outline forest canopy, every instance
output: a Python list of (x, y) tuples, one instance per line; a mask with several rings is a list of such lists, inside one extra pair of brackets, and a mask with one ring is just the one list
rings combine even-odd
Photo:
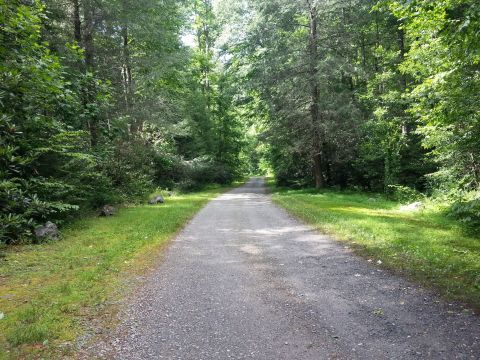
[(240, 0), (236, 1), (218, 0), (0, 0), (0, 243), (11, 243), (30, 238), (35, 227), (50, 220), (61, 223), (80, 211), (114, 203), (138, 201), (158, 187), (192, 190), (211, 183), (227, 184), (245, 175), (273, 173), (279, 185), (347, 188), (385, 193), (407, 199), (427, 196), (447, 202), (449, 213), (471, 226), (480, 225), (480, 3), (475, 0), (335, 0)]

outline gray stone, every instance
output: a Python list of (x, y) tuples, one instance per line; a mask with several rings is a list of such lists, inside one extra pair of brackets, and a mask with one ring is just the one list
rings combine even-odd
[(158, 195), (156, 196), (150, 200), (149, 199), (149, 204), (153, 205), (156, 204), (160, 203), (163, 204), (165, 202), (164, 199), (161, 195)]
[(117, 209), (114, 207), (110, 205), (106, 205), (102, 207), (100, 214), (100, 216), (112, 216), (116, 214), (117, 213)]
[(404, 205), (400, 207), (400, 211), (417, 211), (423, 209), (423, 205), (422, 202), (416, 202), (406, 205)]
[(35, 237), (39, 240), (48, 240), (46, 239), (54, 240), (58, 240), (60, 236), (60, 234), (56, 225), (56, 224), (53, 223), (49, 221), (43, 226), (38, 226), (34, 231)]

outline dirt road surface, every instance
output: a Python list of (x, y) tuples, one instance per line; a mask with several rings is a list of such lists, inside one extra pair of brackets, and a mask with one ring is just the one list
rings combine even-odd
[(118, 329), (90, 349), (90, 356), (98, 358), (127, 359), (215, 360), (236, 359), (267, 359), (272, 360), (319, 359), (480, 359), (480, 322), (478, 316), (456, 304), (449, 304), (426, 290), (380, 268), (377, 264), (355, 256), (350, 249), (315, 231), (294, 219), (271, 202), (261, 178), (253, 178), (246, 185), (222, 195), (205, 207), (187, 226), (172, 243), (155, 271), (125, 306), (120, 315), (122, 322)]

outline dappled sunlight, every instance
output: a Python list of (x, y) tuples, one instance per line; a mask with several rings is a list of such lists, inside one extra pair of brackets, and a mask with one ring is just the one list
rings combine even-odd
[[(250, 255), (258, 256), (263, 254), (264, 250), (278, 252), (288, 251), (289, 247), (288, 244), (302, 244), (301, 252), (307, 254), (314, 254), (321, 255), (327, 250), (331, 250), (333, 246), (329, 238), (323, 235), (319, 234), (310, 227), (302, 225), (295, 226), (273, 227), (266, 227), (255, 229), (237, 229), (229, 227), (227, 228), (217, 228), (216, 232), (221, 233), (226, 235), (226, 240), (222, 246), (238, 248), (241, 251)], [(248, 241), (247, 245), (241, 241)]]
[(278, 237), (286, 234), (290, 234), (294, 235), (297, 233), (302, 233), (309, 230), (309, 228), (305, 226), (288, 226), (286, 227), (272, 227), (257, 229), (251, 229), (241, 228), (237, 229), (233, 228), (218, 228), (214, 231), (228, 234), (243, 235), (244, 237), (257, 238), (267, 238)]
[(239, 193), (234, 193), (230, 193), (224, 194), (218, 197), (211, 202), (217, 202), (237, 200), (249, 200), (247, 201), (259, 199), (264, 199), (264, 197), (260, 195), (255, 194)]
[(263, 252), (262, 251), (258, 246), (251, 244), (247, 244), (240, 247), (241, 250), (251, 255), (259, 255)]
[[(407, 227), (420, 225), (427, 228), (434, 229), (435, 231), (448, 233), (451, 230), (443, 224), (435, 223), (429, 221), (417, 213), (407, 213), (396, 210), (382, 209), (375, 209), (363, 207), (357, 207), (349, 205), (339, 207), (337, 203), (331, 207), (324, 203), (317, 204), (303, 204), (304, 207), (314, 210), (317, 209), (323, 209), (325, 212), (345, 216), (348, 221), (353, 221), (352, 217), (355, 219), (366, 219), (377, 218), (385, 220), (385, 226), (403, 226)], [(379, 226), (378, 222), (375, 226)]]
[(350, 207), (325, 207), (330, 211), (340, 213), (347, 213), (356, 214), (361, 216), (372, 217), (378, 217), (395, 219), (395, 220), (419, 222), (425, 222), (422, 218), (417, 215), (401, 212), (395, 210), (379, 209), (375, 209), (360, 207)]
[[(458, 289), (467, 289), (469, 298), (478, 293), (478, 278), (480, 259), (480, 244), (477, 239), (461, 232), (455, 223), (438, 212), (400, 212), (397, 203), (381, 199), (370, 202), (370, 197), (363, 196), (364, 203), (357, 203), (350, 198), (359, 198), (361, 196), (344, 194), (342, 198), (335, 193), (320, 197), (308, 196), (302, 193), (297, 196), (294, 190), (287, 195), (280, 193), (273, 195), (274, 200), (321, 231), (332, 235), (339, 240), (351, 243), (363, 253), (382, 260), (385, 266), (404, 270), (417, 277), (428, 279), (428, 284), (442, 287), (463, 298), (464, 294), (459, 294)], [(329, 246), (320, 242), (314, 250), (320, 252)], [(301, 241), (306, 237), (302, 236), (295, 241)]]
[(281, 227), (275, 228), (277, 227), (258, 229), (244, 229), (243, 228), (242, 233), (247, 234), (266, 236), (276, 236), (284, 234), (294, 234), (298, 232), (303, 232), (309, 229), (307, 228), (309, 227), (301, 226), (288, 226), (286, 227)]

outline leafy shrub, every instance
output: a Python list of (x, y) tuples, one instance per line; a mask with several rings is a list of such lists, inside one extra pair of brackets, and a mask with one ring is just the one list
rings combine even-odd
[(201, 188), (207, 184), (215, 183), (224, 185), (230, 183), (234, 180), (234, 175), (232, 170), (227, 165), (216, 162), (208, 157), (202, 157), (189, 161), (185, 161), (183, 164), (183, 172), (182, 177), (179, 182), (180, 189), (184, 191), (189, 191)]
[(463, 223), (468, 227), (474, 229), (480, 229), (480, 197), (473, 198), (475, 199), (464, 201), (458, 201), (453, 204), (450, 208), (448, 212), (449, 215), (457, 219)]
[[(4, 116), (0, 125), (0, 223), (2, 228), (0, 239), (1, 243), (11, 243), (30, 236), (34, 227), (48, 220), (55, 221), (78, 209), (75, 182), (69, 180), (78, 178), (68, 175), (67, 167), (81, 152), (82, 133), (70, 133), (67, 138), (57, 136), (63, 131), (61, 127), (51, 126), (52, 122), (41, 117), (37, 118), (28, 118), (20, 125), (14, 124), (10, 118)], [(43, 137), (36, 133), (28, 134), (22, 130), (26, 127), (33, 126), (42, 128), (45, 134)]]
[(184, 179), (177, 184), (178, 189), (183, 192), (188, 192), (196, 190), (200, 187), (200, 185), (196, 183), (191, 179)]
[(68, 213), (78, 210), (78, 206), (66, 203), (46, 200), (42, 200), (35, 194), (28, 193), (29, 182), (16, 180), (4, 181), (0, 182), (0, 206), (2, 210), (0, 213), (0, 222), (1, 226), (0, 235), (0, 243), (12, 243), (22, 239), (26, 239), (32, 236), (32, 230), (38, 225), (43, 223), (47, 220), (56, 220), (62, 218)]
[(33, 219), (30, 219), (20, 214), (15, 214), (9, 213), (7, 214), (0, 214), (0, 224), (2, 225), (0, 229), (0, 243), (7, 244), (11, 243), (13, 239), (17, 239), (26, 238), (31, 236), (34, 222)]
[[(153, 147), (146, 144), (140, 139), (133, 139), (129, 141), (120, 141), (112, 146), (105, 147), (99, 155), (99, 166), (102, 173), (109, 179), (110, 183), (109, 198), (119, 201), (134, 201), (144, 196), (153, 189), (154, 177), (155, 174), (154, 159), (156, 155)], [(99, 193), (94, 202), (103, 205), (107, 202), (101, 203), (102, 195)]]
[(52, 54), (42, 39), (41, 24), (43, 13), (43, 5), (38, 1), (27, 5), (20, 2), (1, 2), (0, 7), (0, 21), (2, 25), (2, 40), (0, 44), (0, 81), (2, 85), (0, 91), (0, 229), (0, 242), (11, 243), (30, 235), (34, 227), (46, 219), (51, 220), (59, 219), (78, 208), (76, 204), (69, 201), (75, 198), (75, 177), (69, 174), (67, 166), (81, 158), (84, 163), (89, 157), (86, 153), (85, 139), (83, 131), (72, 131), (66, 122), (77, 115), (77, 107), (80, 102), (70, 88), (71, 84), (65, 80), (64, 73), (59, 58)]
[(387, 193), (388, 197), (394, 200), (399, 201), (403, 203), (415, 201), (423, 198), (425, 196), (418, 191), (412, 188), (406, 186), (396, 185), (388, 185), (387, 189)]
[(313, 185), (312, 166), (311, 162), (306, 157), (299, 154), (292, 155), (290, 154), (272, 152), (272, 162), (275, 174), (277, 185), (281, 186), (285, 186), (298, 188)]

